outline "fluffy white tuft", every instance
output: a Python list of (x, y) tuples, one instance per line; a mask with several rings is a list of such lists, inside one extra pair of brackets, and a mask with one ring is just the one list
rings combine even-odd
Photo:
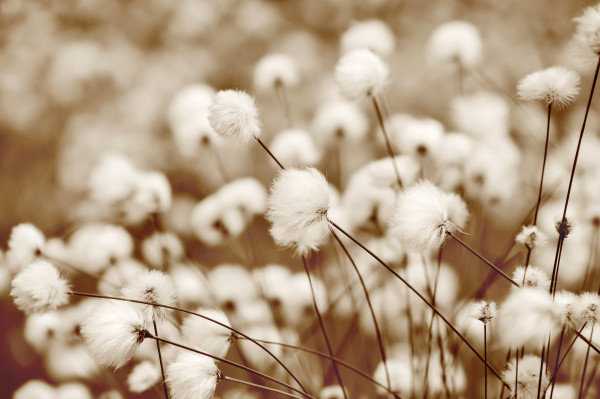
[(29, 380), (19, 387), (14, 393), (12, 397), (14, 399), (57, 399), (56, 393), (54, 388), (50, 385), (44, 381), (35, 379), (36, 380)]
[(596, 323), (600, 320), (600, 297), (598, 294), (590, 292), (585, 292), (580, 294), (579, 301), (580, 301), (582, 322), (592, 325)]
[(321, 154), (314, 142), (313, 137), (304, 130), (296, 129), (287, 129), (276, 135), (270, 145), (270, 149), (279, 161), (289, 167), (295, 167), (312, 166), (319, 162), (321, 158)]
[(582, 315), (582, 310), (581, 302), (576, 294), (563, 290), (556, 293), (554, 299), (560, 315), (561, 324), (566, 330), (566, 332), (580, 328)]
[(319, 393), (318, 398), (321, 399), (343, 399), (344, 397), (344, 389), (339, 385), (330, 385), (322, 388)]
[[(523, 266), (517, 267), (513, 273), (512, 279), (523, 287), (536, 288), (540, 289), (544, 291), (548, 291), (550, 286), (550, 280), (546, 272), (539, 268), (535, 266), (529, 265), (527, 268)], [(519, 289), (519, 287), (511, 286), (515, 289)]]
[(250, 217), (263, 214), (266, 210), (266, 200), (267, 194), (264, 186), (258, 179), (251, 177), (247, 177), (237, 179), (221, 187), (217, 193), (219, 200), (228, 207), (237, 207), (245, 216)]
[(495, 302), (479, 301), (472, 304), (471, 313), (473, 318), (480, 321), (484, 324), (488, 324), (491, 320), (497, 316), (497, 311)]
[(544, 246), (547, 242), (547, 238), (546, 234), (537, 227), (532, 225), (522, 226), (521, 230), (516, 237), (516, 242), (532, 250), (538, 247)]
[(576, 23), (576, 40), (581, 44), (585, 46), (595, 54), (600, 56), (600, 5), (586, 8), (581, 16), (574, 19)]
[(128, 363), (134, 354), (137, 348), (144, 338), (145, 324), (146, 320), (141, 312), (130, 303), (108, 300), (99, 304), (89, 315), (82, 325), (81, 332), (86, 341), (88, 347), (94, 357), (101, 365), (119, 368)]
[(123, 201), (131, 195), (135, 189), (137, 179), (139, 172), (129, 158), (119, 153), (108, 153), (103, 155), (98, 164), (90, 172), (88, 183), (88, 188), (91, 198), (100, 203), (108, 205)]
[(102, 275), (97, 284), (98, 293), (109, 296), (117, 296), (121, 294), (121, 289), (130, 281), (147, 270), (147, 267), (143, 264), (131, 258), (120, 260), (114, 265), (111, 265)]
[(259, 60), (255, 66), (253, 82), (255, 88), (259, 91), (273, 90), (278, 85), (288, 88), (298, 85), (300, 78), (299, 74), (293, 59), (288, 55), (280, 53), (273, 53), (265, 56)]
[(327, 239), (330, 233), (327, 215), (330, 205), (330, 192), (328, 183), (322, 173), (312, 167), (301, 170), (297, 169), (288, 169), (279, 173), (271, 187), (267, 201), (267, 209), (266, 218), (271, 223), (270, 232), (276, 243), (283, 246), (296, 248), (296, 253), (305, 255), (312, 250), (317, 250)]
[[(175, 286), (168, 275), (156, 270), (146, 271), (134, 277), (122, 290), (122, 294), (125, 298), (139, 300), (156, 304), (171, 306), (176, 306), (176, 295)], [(137, 303), (133, 305), (139, 308), (143, 313), (146, 320), (150, 322), (166, 318), (167, 309), (160, 307)]]
[(170, 396), (174, 399), (212, 399), (220, 373), (213, 359), (192, 352), (184, 351), (179, 351), (174, 361), (166, 367), (166, 381), (169, 388)]
[(399, 194), (390, 227), (392, 235), (396, 237), (404, 249), (409, 252), (425, 252), (439, 248), (444, 242), (448, 233), (453, 233), (465, 226), (468, 216), (466, 205), (460, 197), (453, 193), (446, 193), (428, 181), (421, 181), (415, 185), (406, 189)]
[(381, 92), (386, 84), (389, 72), (387, 65), (376, 55), (369, 50), (365, 49), (357, 49), (349, 52), (340, 58), (336, 66), (335, 73), (335, 78), (340, 94), (348, 100), (353, 101), (361, 99), (368, 96), (374, 96)]
[(505, 347), (515, 348), (525, 346), (532, 348), (538, 348), (547, 342), (549, 333), (561, 327), (560, 322), (559, 311), (550, 295), (545, 291), (533, 288), (524, 287), (517, 290), (512, 290), (500, 306), (497, 321), (498, 330), (503, 332), (498, 336)]
[[(518, 360), (518, 377), (516, 368), (517, 366), (515, 359), (511, 360), (508, 364), (506, 369), (502, 373), (502, 379), (507, 383), (510, 388), (511, 393), (511, 397), (515, 397), (515, 391), (522, 399), (533, 399), (537, 398), (538, 385), (540, 376), (540, 357), (529, 354)], [(549, 375), (544, 371), (541, 384), (542, 390), (549, 385)], [(518, 388), (516, 385), (518, 379)]]
[(429, 63), (434, 64), (445, 62), (454, 61), (467, 68), (473, 68), (477, 66), (481, 60), (482, 56), (482, 42), (477, 27), (470, 23), (463, 21), (451, 21), (441, 25), (432, 32), (427, 43), (426, 54)]
[(517, 94), (523, 100), (537, 100), (544, 101), (547, 105), (557, 109), (562, 109), (571, 103), (579, 93), (580, 76), (575, 72), (562, 66), (555, 66), (531, 73), (520, 80), (517, 86)]
[(245, 144), (254, 137), (259, 138), (261, 131), (261, 127), (257, 107), (254, 98), (245, 92), (237, 90), (224, 90), (219, 92), (215, 95), (213, 103), (209, 108), (209, 114), (208, 118), (211, 126), (215, 132), (222, 136), (239, 143)]
[[(189, 315), (184, 318), (181, 327), (182, 337), (190, 346), (219, 357), (225, 357), (229, 349), (232, 332), (224, 327), (213, 322), (194, 315)], [(229, 320), (226, 315), (222, 311), (215, 309), (206, 309), (200, 308), (194, 312), (210, 318), (231, 327)]]
[(188, 308), (202, 304), (206, 304), (212, 302), (211, 293), (207, 279), (198, 268), (195, 264), (175, 264), (170, 269), (169, 273), (173, 282), (177, 289), (177, 296), (183, 308)]
[(130, 392), (137, 393), (141, 393), (149, 389), (160, 381), (161, 377), (161, 372), (159, 367), (152, 362), (146, 360), (135, 365), (127, 377), (127, 385)]
[(56, 389), (56, 399), (93, 399), (92, 394), (87, 386), (80, 382), (69, 382), (59, 385)]
[(367, 135), (369, 125), (368, 120), (363, 111), (354, 103), (341, 100), (337, 100), (325, 103), (318, 107), (312, 121), (312, 131), (315, 135), (317, 140), (328, 145), (337, 145), (337, 141), (360, 141)]
[(192, 84), (179, 89), (172, 98), (167, 109), (167, 120), (171, 129), (174, 130), (180, 125), (185, 124), (194, 119), (194, 115), (201, 114), (207, 115), (208, 109), (212, 102), (216, 91), (210, 86), (203, 84)]
[[(418, 156), (429, 156), (444, 136), (444, 130), (443, 126), (439, 121), (429, 118), (416, 118), (406, 114), (397, 114), (392, 116), (386, 121), (386, 125), (388, 126), (391, 144), (402, 154)], [(382, 133), (377, 137), (383, 137)]]
[(15, 277), (12, 282), (12, 289), (10, 293), (17, 308), (28, 314), (50, 310), (53, 310), (69, 301), (69, 284), (62, 278), (54, 265), (42, 259), (38, 259), (33, 262), (18, 274)]
[(8, 250), (6, 254), (6, 262), (10, 269), (14, 272), (21, 270), (31, 263), (34, 259), (37, 253), (42, 250), (45, 245), (46, 240), (44, 234), (36, 227), (32, 224), (28, 223), (22, 223), (12, 228), (8, 244)]
[(170, 263), (179, 259), (184, 255), (184, 250), (182, 242), (176, 234), (169, 232), (155, 232), (144, 240), (141, 245), (141, 251), (144, 258), (150, 265), (156, 268), (163, 268)]
[(340, 41), (341, 53), (344, 54), (350, 51), (357, 49), (365, 48), (383, 57), (390, 55), (394, 49), (395, 45), (395, 40), (393, 32), (390, 29), (383, 21), (376, 19), (371, 19), (355, 23), (342, 34)]
[(211, 270), (208, 279), (211, 286), (213, 288), (214, 296), (218, 304), (227, 311), (235, 312), (243, 303), (247, 303), (255, 300), (258, 296), (257, 289), (248, 270), (243, 266), (232, 264), (221, 264)]
[[(387, 385), (386, 373), (384, 367), (386, 366), (390, 374), (391, 390), (399, 393), (403, 396), (409, 396), (413, 389), (414, 380), (413, 379), (412, 367), (409, 359), (390, 359), (386, 361), (385, 366), (381, 361), (373, 374), (374, 379), (383, 385)], [(386, 391), (377, 385), (377, 392), (381, 395), (385, 395)]]

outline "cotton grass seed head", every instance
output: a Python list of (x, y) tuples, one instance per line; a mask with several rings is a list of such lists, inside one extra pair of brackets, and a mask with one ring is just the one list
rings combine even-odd
[(159, 382), (161, 375), (160, 368), (152, 362), (145, 360), (135, 365), (127, 377), (127, 385), (130, 392), (139, 393), (146, 391)]
[(580, 78), (576, 72), (561, 66), (554, 66), (530, 74), (521, 79), (517, 86), (517, 93), (520, 98), (527, 101), (537, 100), (545, 102), (547, 106), (551, 106), (556, 109), (562, 109), (571, 103), (579, 93)]
[(122, 367), (130, 361), (136, 350), (145, 338), (145, 324), (147, 320), (139, 310), (130, 303), (108, 300), (100, 303), (89, 315), (82, 325), (81, 332), (93, 357), (102, 365), (117, 368)]
[(359, 100), (368, 96), (375, 96), (381, 92), (386, 85), (389, 72), (387, 65), (376, 55), (369, 50), (365, 49), (357, 49), (349, 52), (340, 58), (336, 66), (335, 73), (335, 78), (340, 94), (347, 99), (351, 101)]
[[(156, 270), (146, 271), (134, 277), (122, 290), (122, 294), (125, 298), (138, 300), (160, 305), (174, 306), (176, 303), (176, 294), (175, 287), (168, 275)], [(166, 318), (166, 308), (142, 304), (131, 304), (141, 309), (148, 322), (151, 322)]]
[(557, 292), (554, 298), (555, 303), (560, 313), (560, 318), (562, 326), (568, 331), (578, 329), (582, 323), (581, 321), (583, 308), (582, 308), (580, 299), (575, 293), (563, 290), (558, 292)]
[(521, 230), (516, 237), (516, 242), (532, 250), (538, 247), (543, 246), (547, 243), (547, 238), (546, 234), (537, 227), (532, 225), (522, 226)]
[(582, 321), (590, 325), (597, 323), (600, 318), (600, 297), (598, 294), (590, 292), (586, 292), (581, 294), (580, 295), (580, 303), (582, 315)]
[[(511, 393), (511, 397), (515, 397), (515, 392), (520, 397), (524, 399), (533, 399), (537, 398), (538, 385), (540, 374), (540, 357), (528, 354), (518, 361), (518, 378), (517, 375), (517, 365), (515, 359), (511, 360), (508, 364), (506, 369), (502, 374), (502, 379), (507, 383), (510, 388)], [(546, 372), (543, 373), (541, 385), (542, 389), (548, 386), (549, 378)]]
[(397, 239), (406, 251), (420, 253), (438, 249), (444, 242), (448, 233), (453, 233), (465, 226), (468, 216), (466, 205), (458, 195), (451, 193), (446, 193), (428, 181), (421, 181), (413, 186), (406, 189), (399, 194), (390, 227), (392, 235)]
[(576, 39), (579, 44), (586, 46), (593, 53), (600, 56), (600, 4), (595, 6), (586, 8), (581, 16), (574, 19), (576, 26)]
[(295, 248), (297, 254), (306, 255), (312, 250), (317, 250), (327, 239), (330, 233), (327, 215), (330, 205), (330, 191), (328, 183), (322, 173), (313, 168), (301, 169), (290, 169), (280, 172), (272, 184), (267, 201), (267, 208), (266, 219), (271, 223), (270, 234), (278, 245)]
[(213, 359), (202, 355), (187, 351), (179, 351), (174, 361), (166, 367), (166, 382), (169, 388), (170, 397), (174, 399), (212, 399), (220, 373)]
[(67, 303), (69, 299), (69, 286), (66, 280), (61, 277), (56, 267), (46, 260), (37, 259), (15, 276), (12, 282), (12, 289), (10, 294), (13, 298), (16, 307), (27, 314), (52, 310)]
[(245, 144), (254, 137), (259, 138), (261, 131), (261, 127), (257, 107), (254, 98), (245, 92), (238, 90), (223, 90), (218, 92), (215, 96), (212, 104), (209, 108), (209, 113), (208, 118), (211, 126), (215, 132), (238, 143)]
[(480, 321), (486, 326), (492, 319), (496, 317), (497, 311), (495, 302), (479, 301), (472, 305), (471, 313), (473, 318)]
[(476, 67), (481, 60), (482, 56), (482, 42), (477, 27), (470, 23), (463, 21), (451, 21), (441, 25), (433, 31), (428, 41), (426, 49), (426, 55), (429, 63), (433, 65), (442, 62), (456, 61), (464, 67), (469, 68)]
[(286, 88), (290, 88), (298, 85), (300, 78), (298, 71), (293, 59), (288, 55), (280, 53), (273, 53), (265, 56), (258, 61), (254, 69), (254, 86), (257, 90), (262, 91), (273, 90), (279, 85)]
[(379, 55), (385, 57), (389, 55), (393, 52), (395, 45), (394, 33), (390, 29), (383, 21), (376, 19), (372, 19), (355, 23), (342, 34), (340, 41), (341, 53), (343, 54), (356, 49), (366, 48)]
[(535, 266), (529, 265), (527, 268), (523, 266), (517, 267), (513, 273), (512, 279), (521, 285), (521, 287), (511, 286), (515, 289), (519, 289), (523, 287), (536, 288), (540, 289), (544, 291), (548, 291), (550, 284), (550, 280), (547, 274), (541, 269)]

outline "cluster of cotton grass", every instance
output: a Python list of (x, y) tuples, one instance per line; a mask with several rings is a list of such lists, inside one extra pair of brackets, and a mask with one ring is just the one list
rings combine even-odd
[[(123, 398), (143, 394), (175, 399), (228, 397), (280, 397), (333, 399), (362, 397), (401, 398), (430, 397), (593, 398), (600, 394), (596, 372), (600, 358), (600, 295), (597, 255), (600, 221), (597, 151), (600, 141), (585, 134), (599, 68), (590, 84), (581, 84), (579, 74), (561, 65), (545, 68), (525, 76), (513, 90), (520, 102), (539, 101), (546, 107), (542, 124), (535, 126), (531, 153), (521, 150), (510, 134), (510, 93), (467, 89), (466, 80), (490, 82), (479, 68), (485, 47), (475, 25), (461, 21), (447, 22), (430, 34), (426, 54), (429, 64), (451, 69), (458, 88), (450, 105), (452, 131), (434, 118), (394, 109), (388, 100), (390, 83), (396, 78), (386, 59), (394, 50), (394, 33), (380, 20), (358, 22), (340, 37), (341, 56), (331, 71), (338, 94), (316, 106), (309, 128), (298, 123), (292, 99), (303, 78), (292, 56), (271, 52), (255, 64), (254, 91), (275, 98), (273, 109), (264, 109), (249, 90), (231, 89), (217, 90), (203, 82), (179, 88), (164, 113), (175, 145), (187, 162), (203, 161), (217, 176), (215, 186), (195, 200), (173, 200), (176, 187), (162, 171), (147, 170), (122, 154), (106, 153), (89, 173), (85, 211), (92, 222), (74, 223), (64, 235), (48, 237), (30, 222), (14, 226), (0, 265), (0, 288), (25, 315), (23, 337), (43, 361), (51, 383), (31, 379), (14, 392), (13, 398)], [(600, 68), (600, 6), (586, 9), (576, 21), (576, 46), (594, 57)], [(591, 90), (577, 139), (552, 137), (555, 118), (576, 104), (580, 90)], [(242, 176), (233, 171), (231, 153), (253, 146), (260, 151)], [(261, 117), (266, 112), (279, 114), (287, 128), (268, 141)], [(350, 159), (369, 136), (379, 143), (378, 154), (356, 165)], [(508, 243), (485, 228), (491, 218), (511, 231)], [(202, 256), (213, 249), (221, 261), (209, 268)], [(331, 173), (320, 168), (329, 155), (336, 158)], [(265, 262), (277, 246), (282, 263)], [(530, 122), (531, 110), (522, 105), (520, 116)]]

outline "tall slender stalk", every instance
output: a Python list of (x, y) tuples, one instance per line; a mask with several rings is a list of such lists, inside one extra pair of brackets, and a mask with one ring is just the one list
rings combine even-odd
[(450, 232), (446, 233), (462, 246), (491, 268), (497, 273), (504, 277), (508, 281), (517, 287), (521, 286), (511, 278), (496, 266), (477, 252), (473, 249), (467, 244), (455, 235)]
[(255, 138), (258, 143), (267, 153), (279, 167), (283, 170), (285, 170), (285, 168), (275, 156), (269, 149), (262, 141), (260, 138), (255, 136)]
[(484, 323), (484, 372), (484, 376), (485, 396), (484, 394), (485, 399), (487, 399), (487, 370), (487, 323)]
[[(320, 313), (317, 303), (311, 276), (308, 267), (306, 259), (303, 254), (302, 258), (303, 264), (310, 286), (313, 304), (314, 309), (317, 316), (322, 333), (329, 353), (332, 358), (332, 364), (338, 383), (340, 387), (344, 387), (340, 373), (335, 360), (333, 360), (334, 356), (332, 348)], [(344, 399), (348, 399), (346, 393), (344, 389), (342, 389)]]
[[(580, 384), (578, 398), (581, 399), (582, 397), (585, 378), (586, 375), (591, 345), (588, 345), (586, 352), (582, 374)], [(590, 340), (591, 341), (592, 340), (594, 331), (595, 323), (591, 325)]]
[[(366, 252), (374, 259), (384, 267), (403, 283), (408, 288), (415, 294), (434, 312), (441, 318), (444, 322), (469, 348), (482, 362), (487, 363), (482, 356), (455, 326), (434, 306), (417, 290), (405, 279), (374, 253), (351, 235), (348, 233), (334, 222), (329, 219), (329, 223), (337, 230), (347, 237)], [(490, 370), (503, 384), (507, 384), (496, 370), (492, 366), (488, 364)]]
[[(560, 355), (563, 340), (564, 338), (565, 328), (564, 325), (561, 331), (556, 356), (555, 366), (553, 375), (556, 375), (558, 371)], [(553, 379), (551, 384), (550, 399), (552, 399), (554, 391), (555, 385), (555, 379)]]
[(372, 319), (374, 326), (379, 350), (382, 362), (384, 367), (387, 385), (391, 388), (391, 382), (384, 345), (380, 329), (370, 298), (367, 287), (357, 266), (356, 265), (354, 260), (343, 243), (335, 232), (336, 231), (331, 230), (332, 234), (346, 255), (353, 267), (358, 277), (361, 284)]
[(95, 294), (71, 291), (69, 294), (75, 296), (87, 297), (122, 301), (149, 305), (159, 307), (176, 311), (193, 315), (204, 319), (220, 326), (228, 330), (249, 340), (262, 349), (280, 365), (300, 387), (304, 392), (308, 393), (308, 392), (297, 378), (282, 361), (267, 348), (259, 342), (248, 336), (242, 332), (228, 325), (211, 318), (195, 312), (172, 306), (127, 298), (108, 296)]
[(234, 362), (191, 347), (169, 340), (155, 336), (146, 330), (145, 333), (145, 338), (148, 338), (186, 350), (205, 356), (209, 357), (213, 359), (248, 372), (268, 380), (291, 390), (309, 399), (315, 399), (314, 397), (292, 386), (258, 371)]
[(371, 98), (377, 118), (381, 128), (382, 133), (384, 138), (387, 151), (391, 161), (393, 165), (394, 172), (396, 176), (398, 187), (402, 187), (402, 182), (398, 168), (397, 163), (396, 165), (395, 157), (387, 131), (385, 125), (379, 105), (377, 99), (371, 94)]
[(342, 366), (355, 373), (361, 376), (367, 380), (385, 390), (390, 394), (397, 398), (399, 398), (398, 394), (385, 385), (377, 381), (372, 377), (368, 374), (354, 366), (337, 357), (332, 357), (326, 353), (322, 352), (312, 349), (300, 346), (278, 342), (265, 340), (256, 340), (264, 344), (275, 345), (287, 348), (296, 350), (317, 356), (325, 359), (334, 360), (338, 365)]
[(558, 272), (560, 264), (560, 260), (562, 252), (562, 247), (567, 233), (565, 229), (567, 221), (566, 216), (576, 169), (579, 154), (587, 120), (593, 97), (600, 69), (600, 56), (598, 60), (586, 108), (575, 154), (567, 191), (562, 218), (560, 223), (559, 234), (553, 269), (554, 283), (551, 282), (551, 288), (553, 288), (553, 293), (555, 293), (558, 276)]
[[(166, 381), (163, 362), (162, 357), (160, 346), (160, 344), (157, 340), (156, 343), (159, 359), (160, 366), (163, 385), (165, 396), (166, 399), (169, 399), (168, 391), (167, 390)], [(158, 335), (157, 325), (155, 320), (153, 317), (153, 323), (154, 333), (157, 337)]]

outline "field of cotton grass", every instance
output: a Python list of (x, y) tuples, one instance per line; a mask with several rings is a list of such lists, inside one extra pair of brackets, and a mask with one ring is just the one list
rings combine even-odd
[(174, 399), (249, 398), (349, 399), (362, 398), (600, 398), (600, 215), (600, 106), (595, 90), (600, 64), (600, 5), (587, 1), (387, 0), (130, 0), (73, 0), (69, 1), (3, 0), (0, 4), (0, 314), (0, 396), (17, 399), (166, 398)]

